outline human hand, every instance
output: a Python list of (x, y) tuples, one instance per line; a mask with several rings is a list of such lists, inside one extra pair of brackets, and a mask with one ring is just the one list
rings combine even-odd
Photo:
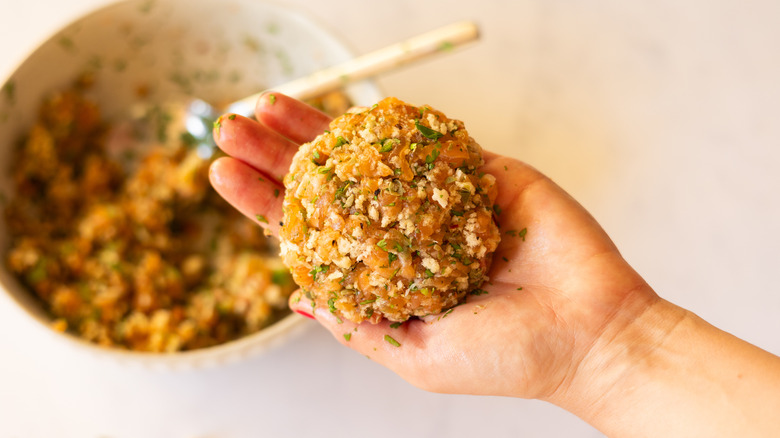
[[(560, 397), (587, 360), (593, 362), (594, 349), (605, 332), (615, 333), (658, 299), (641, 277), (628, 265), (599, 225), (577, 202), (545, 176), (523, 162), (484, 151), (485, 165), (482, 170), (495, 175), (499, 191), (496, 203), (502, 212), (498, 217), (503, 240), (494, 255), (489, 283), (482, 285), (487, 294), (469, 296), (467, 302), (439, 315), (411, 320), (394, 329), (387, 320), (377, 324), (341, 322), (326, 309), (315, 309), (313, 316), (343, 344), (375, 360), (418, 387), (436, 392), (501, 395), (548, 399)], [(308, 141), (325, 130), (330, 118), (302, 103), (279, 94), (266, 94), (260, 99), (256, 112), (259, 123), (239, 116), (223, 117), (214, 133), (218, 145), (230, 156), (221, 158), (212, 165), (210, 179), (215, 188), (229, 203), (276, 235), (282, 218), (283, 178), (300, 143)], [(312, 313), (311, 303), (298, 292), (291, 297), (290, 308), (304, 314)]]

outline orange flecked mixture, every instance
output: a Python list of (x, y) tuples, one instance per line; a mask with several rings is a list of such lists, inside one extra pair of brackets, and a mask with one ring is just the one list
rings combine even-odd
[[(55, 94), (43, 103), (38, 119), (20, 144), (10, 169), (16, 190), (6, 209), (6, 223), (11, 242), (5, 255), (7, 266), (52, 315), (54, 330), (67, 331), (99, 345), (140, 351), (169, 352), (209, 347), (259, 331), (288, 313), (287, 299), (296, 286), (276, 253), (279, 247), (264, 237), (261, 228), (234, 210), (211, 189), (206, 174), (210, 162), (178, 138), (127, 138), (130, 148), (120, 152), (112, 148), (108, 125), (102, 120), (98, 106), (84, 96), (86, 91), (78, 88)], [(142, 144), (150, 148), (143, 154)]]
[(355, 322), (381, 320), (404, 321), (412, 317), (438, 313), (457, 304), (485, 281), (500, 235), (493, 217), (493, 205), (497, 192), (495, 177), (480, 171), (483, 162), (480, 146), (470, 137), (463, 124), (427, 106), (415, 107), (394, 98), (387, 98), (372, 107), (346, 114), (332, 121), (328, 131), (300, 148), (285, 179), (284, 221), (280, 234), (282, 257), (296, 281), (318, 306), (327, 308), (338, 317)]

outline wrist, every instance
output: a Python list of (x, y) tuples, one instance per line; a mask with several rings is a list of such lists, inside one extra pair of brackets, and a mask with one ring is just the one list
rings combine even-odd
[(669, 366), (664, 347), (693, 315), (685, 310), (666, 301), (651, 291), (647, 293), (639, 293), (624, 305), (603, 329), (570, 377), (546, 400), (571, 412), (603, 431), (610, 425), (620, 421), (615, 416), (621, 415), (620, 405), (632, 399), (638, 387), (645, 389), (655, 370)]
[(720, 330), (693, 314), (654, 295), (643, 304), (639, 302), (631, 304), (639, 310), (617, 316), (597, 339), (567, 383), (548, 400), (572, 412), (610, 436), (778, 436), (780, 429), (774, 420), (780, 408), (780, 358)]

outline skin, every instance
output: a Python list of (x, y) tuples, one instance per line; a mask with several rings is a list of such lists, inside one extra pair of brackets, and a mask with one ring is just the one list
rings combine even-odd
[[(502, 241), (495, 254), (486, 295), (469, 296), (468, 301), (445, 314), (408, 321), (396, 329), (388, 322), (355, 324), (339, 321), (326, 309), (315, 309), (298, 291), (290, 298), (291, 309), (318, 320), (341, 343), (391, 369), (415, 386), (434, 392), (510, 396), (545, 400), (567, 409), (611, 436), (779, 436), (780, 428), (772, 418), (780, 411), (780, 359), (711, 326), (693, 314), (660, 298), (628, 264), (593, 217), (554, 182), (524, 162), (484, 151), (485, 171), (497, 177)], [(238, 116), (223, 119), (213, 135), (227, 156), (214, 162), (209, 176), (214, 187), (228, 201), (250, 218), (265, 217), (257, 223), (275, 234), (282, 219), (283, 177), (298, 146), (326, 129), (330, 118), (298, 101), (277, 93), (261, 96), (256, 109), (256, 121)], [(524, 239), (506, 231), (528, 229)], [(387, 334), (401, 345), (396, 347), (385, 339)]]

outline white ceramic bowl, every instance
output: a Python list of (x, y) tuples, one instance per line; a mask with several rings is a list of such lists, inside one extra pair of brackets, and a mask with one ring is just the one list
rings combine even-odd
[[(352, 54), (329, 33), (299, 14), (254, 0), (130, 0), (105, 7), (87, 15), (58, 32), (32, 53), (0, 87), (0, 193), (8, 200), (11, 196), (12, 185), (7, 171), (14, 142), (27, 131), (35, 118), (38, 106), (48, 93), (65, 88), (83, 71), (93, 71), (97, 80), (91, 94), (95, 96), (106, 120), (121, 120), (128, 117), (129, 108), (138, 101), (137, 92), (138, 85), (148, 85), (152, 93), (146, 100), (163, 102), (195, 96), (213, 102), (228, 102), (348, 59)], [(186, 368), (224, 362), (258, 352), (287, 339), (302, 320), (298, 315), (291, 315), (259, 332), (219, 346), (187, 352), (167, 354), (138, 353), (98, 347), (71, 335), (50, 331), (54, 336), (82, 351), (141, 366), (171, 368)], [(3, 261), (0, 265), (0, 289), (20, 311), (48, 327), (50, 319), (32, 297), (7, 270)], [(382, 97), (374, 83), (364, 82), (349, 87), (348, 93), (356, 105), (370, 105)], [(0, 217), (0, 249), (4, 255), (8, 244), (4, 222)]]

